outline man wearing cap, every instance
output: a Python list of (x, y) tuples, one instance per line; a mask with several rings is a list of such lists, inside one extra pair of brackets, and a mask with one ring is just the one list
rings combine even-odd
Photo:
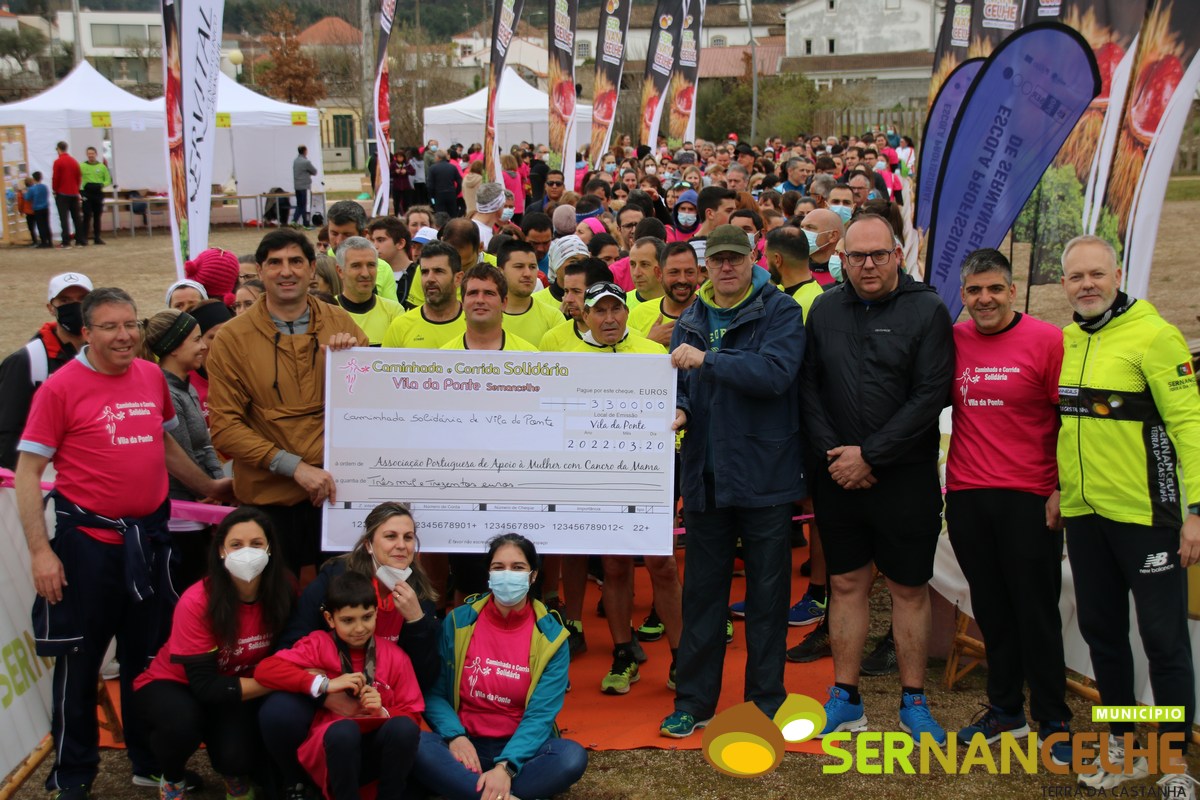
[(465, 320), (459, 294), (463, 270), (458, 250), (443, 241), (434, 241), (424, 246), (420, 263), (421, 279), (426, 300), (423, 305), (405, 313), (392, 322), (383, 338), (383, 347), (416, 348), (438, 348), (447, 342), (462, 335), (465, 330)]
[(319, 301), (307, 293), (316, 268), (316, 252), (304, 233), (287, 227), (266, 233), (256, 251), (259, 278), (265, 286), (262, 299), (241, 315), (229, 321), (214, 340), (208, 357), (210, 422), (214, 447), (233, 459), (236, 491), (239, 501), (258, 506), (271, 517), (281, 535), (285, 559), (293, 573), (320, 560), (321, 505), (337, 496), (332, 476), (324, 467), (325, 352), (368, 344), (368, 339), (343, 309)]
[[(590, 252), (587, 246), (578, 235), (572, 234), (553, 240), (548, 251), (548, 276), (550, 283), (546, 290), (533, 293), (534, 302), (542, 302), (567, 314), (567, 310), (560, 305), (564, 298), (564, 275), (561, 268), (574, 260), (590, 257)], [(580, 296), (580, 313), (582, 313), (582, 296)]]
[(419, 228), (413, 236), (412, 241), (412, 254), (415, 262), (417, 262), (418, 285), (420, 285), (419, 273), (420, 275), (419, 265), (420, 257), (424, 247), (431, 242), (437, 241), (439, 232), (435, 227), (424, 226)]
[(378, 252), (366, 237), (347, 237), (336, 249), (336, 266), (341, 285), (341, 293), (337, 299), (339, 304), (366, 335), (371, 346), (379, 346), (392, 322), (405, 312), (398, 302), (378, 296), (375, 291)]
[(460, 336), (453, 338), (440, 347), (445, 350), (487, 350), (536, 352), (537, 348), (527, 340), (505, 329), (505, 305), (508, 293), (507, 280), (501, 270), (486, 264), (478, 264), (463, 273), (463, 305), (465, 320), (465, 332)]
[(505, 192), (502, 184), (490, 182), (481, 185), (477, 191), (476, 198), (476, 210), (471, 219), (479, 232), (479, 239), (482, 247), (486, 249), (493, 235), (495, 226), (500, 220), (505, 203)]
[[(177, 599), (168, 569), (170, 560), (168, 474), (181, 480), (195, 495), (231, 502), (230, 479), (213, 479), (196, 466), (169, 433), (178, 423), (166, 381), (159, 367), (137, 357), (143, 335), (132, 297), (118, 288), (100, 288), (87, 293), (80, 310), (86, 346), (36, 393), (19, 445), (15, 492), (35, 589), (33, 624), (37, 656), (56, 658), (52, 686), (52, 736), (56, 754), (45, 785), (62, 800), (86, 800), (98, 770), (97, 683), (106, 649), (115, 635), (119, 654), (123, 733), (136, 784), (145, 785), (159, 770), (147, 740), (146, 726), (133, 707), (133, 679), (145, 669), (169, 632), (171, 608)], [(47, 528), (41, 481), (51, 460), (55, 469), (53, 540)]]
[(17, 463), (17, 446), (20, 435), (25, 426), (35, 391), (47, 378), (73, 359), (83, 344), (81, 305), (83, 299), (93, 288), (91, 281), (82, 273), (64, 273), (50, 278), (47, 309), (53, 320), (45, 323), (28, 343), (8, 356), (0, 365), (0, 466), (13, 471)]
[(679, 369), (675, 429), (687, 430), (681, 446), (679, 476), (688, 541), (688, 572), (683, 595), (683, 630), (677, 663), (679, 678), (674, 711), (662, 721), (661, 735), (682, 739), (708, 723), (715, 713), (720, 695), (726, 641), (725, 632), (735, 550), (740, 536), (746, 569), (746, 638), (748, 650), (744, 697), (771, 718), (785, 699), (784, 672), (791, 569), (790, 533), (793, 502), (807, 493), (799, 452), (803, 449), (799, 416), (800, 370), (805, 347), (804, 317), (798, 304), (771, 285), (766, 270), (756, 269), (745, 233), (733, 225), (720, 225), (708, 236), (707, 257), (709, 280), (699, 291), (700, 301), (692, 303), (676, 323), (671, 342), (672, 364)]

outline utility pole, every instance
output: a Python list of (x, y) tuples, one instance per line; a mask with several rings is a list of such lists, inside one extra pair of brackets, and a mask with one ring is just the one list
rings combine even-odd
[(79, 0), (72, 0), (71, 6), (72, 12), (74, 36), (74, 45), (73, 50), (74, 64), (77, 65), (82, 61), (82, 37)]
[(750, 137), (752, 145), (757, 142), (757, 124), (758, 94), (759, 88), (757, 66), (757, 45), (754, 37), (753, 22), (752, 0), (744, 0), (746, 11), (746, 18), (751, 50), (752, 103), (751, 130)]

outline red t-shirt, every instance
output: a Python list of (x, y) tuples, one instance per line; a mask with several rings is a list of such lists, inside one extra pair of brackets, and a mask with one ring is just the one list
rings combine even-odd
[(251, 678), (256, 665), (270, 653), (271, 635), (264, 628), (261, 603), (239, 603), (236, 645), (222, 648), (211, 628), (207, 613), (207, 579), (190, 586), (181, 597), (174, 611), (171, 634), (149, 666), (134, 682), (135, 691), (155, 680), (169, 680), (184, 684), (188, 682), (183, 663), (193, 657), (217, 652), (219, 675)]
[(69, 196), (79, 196), (82, 179), (79, 165), (76, 159), (66, 153), (61, 153), (52, 164), (52, 189), (54, 193)]
[(65, 497), (90, 511), (113, 518), (146, 516), (156, 510), (167, 498), (168, 478), (165, 463), (164, 428), (175, 424), (175, 412), (162, 371), (148, 361), (135, 359), (127, 371), (119, 376), (100, 373), (81, 361), (82, 355), (55, 372), (35, 395), (19, 448), (52, 457), (57, 473), (56, 486)]
[(529, 603), (521, 612), (511, 612), (507, 618), (501, 615), (492, 601), (484, 606), (475, 627), (466, 654), (461, 680), (459, 717), (469, 735), (485, 737), (512, 737), (522, 719), (531, 684), (530, 649), (535, 621), (532, 607)]
[(1023, 314), (1011, 328), (995, 335), (980, 335), (971, 319), (954, 325), (956, 359), (951, 442), (947, 463), (947, 490), (1002, 488), (1049, 496), (1057, 485), (1056, 448), (1058, 425), (1057, 392), (1063, 355), (1063, 338), (1061, 329)]

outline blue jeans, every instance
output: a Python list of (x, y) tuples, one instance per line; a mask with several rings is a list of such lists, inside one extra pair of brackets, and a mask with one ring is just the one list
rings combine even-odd
[[(587, 753), (581, 745), (570, 739), (550, 738), (523, 767), (511, 784), (511, 794), (521, 798), (548, 798), (566, 791), (583, 775), (587, 765)], [(455, 759), (445, 741), (436, 733), (422, 732), (412, 777), (432, 792), (450, 800), (479, 800), (480, 793), (475, 788), (480, 775), (469, 770)], [(484, 771), (492, 769), (509, 739), (470, 737)]]
[(792, 503), (763, 507), (717, 507), (709, 484), (705, 512), (683, 512), (687, 535), (686, 564), (682, 598), (683, 628), (676, 664), (678, 677), (675, 708), (700, 720), (714, 716), (720, 695), (726, 646), (725, 630), (736, 545), (740, 536), (746, 571), (746, 601), (745, 632), (748, 652), (745, 675), (745, 701), (753, 702), (771, 718), (785, 699), (784, 675), (791, 571), (790, 531)]
[[(308, 205), (308, 198), (311, 190), (303, 189), (295, 189), (296, 203), (296, 207), (293, 213), (293, 222), (302, 221), (304, 226), (310, 225), (310, 215)], [(281, 219), (281, 223), (287, 221)]]

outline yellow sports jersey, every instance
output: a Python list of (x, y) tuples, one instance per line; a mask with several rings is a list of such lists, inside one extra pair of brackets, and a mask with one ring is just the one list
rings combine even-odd
[(342, 307), (367, 336), (371, 346), (380, 346), (393, 321), (406, 313), (401, 305), (396, 301), (377, 296), (372, 296), (373, 307), (365, 313), (356, 313), (343, 303)]
[(561, 315), (561, 301), (555, 298), (549, 287), (547, 287), (533, 293), (532, 296), (535, 301), (560, 313)]
[(625, 338), (615, 345), (598, 346), (581, 339), (577, 339), (573, 346), (567, 349), (566, 352), (595, 352), (649, 354), (667, 354), (667, 349), (627, 328), (627, 334)]
[(632, 291), (628, 292), (626, 300), (628, 309), (632, 312), (637, 307), (645, 303), (649, 303), (660, 298), (642, 298), (636, 289)]
[(543, 352), (568, 352), (572, 350), (577, 342), (581, 341), (580, 336), (576, 329), (576, 324), (573, 319), (569, 319), (553, 328), (542, 337), (539, 344), (539, 350)]
[(409, 266), (412, 271), (408, 293), (405, 298), (399, 298), (398, 293), (396, 299), (400, 301), (406, 310), (419, 307), (424, 304), (425, 298), (420, 275), (419, 263), (414, 262)]
[(516, 335), (529, 342), (540, 342), (546, 333), (564, 321), (562, 313), (555, 308), (543, 303), (531, 302), (529, 308), (524, 312), (517, 314), (504, 313), (503, 324), (504, 330)]
[(628, 320), (628, 328), (644, 337), (648, 335), (651, 328), (658, 322), (661, 313), (663, 323), (678, 319), (662, 311), (662, 298), (659, 299), (645, 302), (631, 309)]
[[(500, 351), (513, 351), (538, 352), (538, 348), (519, 336), (505, 331), (503, 346)], [(466, 350), (465, 335), (458, 336), (443, 345), (439, 349), (448, 350)]]
[[(802, 308), (804, 321), (807, 321), (810, 309), (815, 299), (823, 294), (824, 288), (813, 279), (811, 279), (797, 286), (790, 294)], [(786, 291), (783, 287), (779, 287), (781, 290)]]
[(466, 330), (465, 319), (461, 307), (456, 317), (446, 322), (432, 322), (424, 316), (424, 306), (411, 310), (396, 318), (391, 324), (383, 338), (383, 347), (418, 349), (436, 349), (456, 337), (461, 337)]
[[(378, 296), (393, 300), (397, 300), (396, 279), (392, 267), (381, 258), (377, 258), (377, 269), (376, 290)], [(336, 258), (334, 250), (330, 248), (326, 254), (331, 258)]]

